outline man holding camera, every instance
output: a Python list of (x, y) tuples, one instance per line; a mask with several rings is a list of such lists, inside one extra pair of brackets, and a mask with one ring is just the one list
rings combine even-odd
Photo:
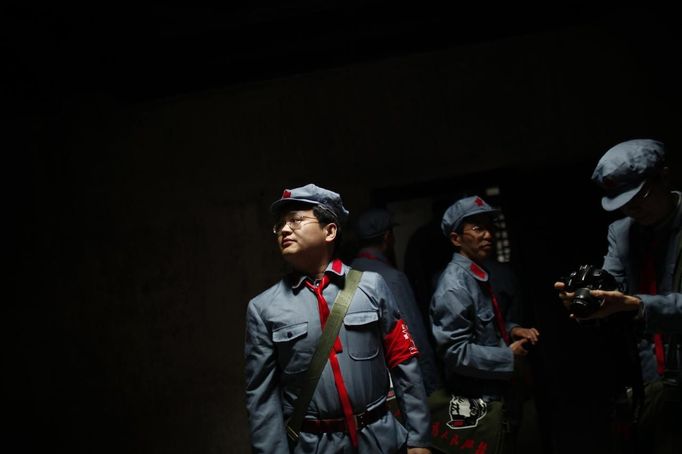
[[(682, 336), (682, 255), (680, 251), (682, 240), (682, 220), (681, 193), (670, 189), (668, 168), (665, 162), (665, 147), (663, 143), (648, 139), (636, 139), (617, 144), (604, 154), (591, 177), (605, 192), (601, 206), (608, 211), (621, 210), (626, 217), (611, 224), (608, 230), (608, 250), (602, 268), (616, 278), (623, 291), (592, 290), (591, 295), (602, 300), (601, 307), (585, 319), (595, 319), (609, 317), (615, 314), (631, 313), (635, 324), (640, 325), (644, 334), (638, 344), (644, 390), (644, 398), (636, 418), (636, 453), (677, 453), (682, 443), (682, 433), (679, 429), (679, 418), (682, 411), (680, 363), (680, 340)], [(554, 283), (566, 307), (570, 309), (574, 294), (566, 291), (565, 283)]]

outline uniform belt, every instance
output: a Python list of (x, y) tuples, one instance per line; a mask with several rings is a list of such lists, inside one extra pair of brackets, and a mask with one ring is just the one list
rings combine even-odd
[[(347, 432), (347, 426), (345, 418), (337, 418), (335, 419), (305, 419), (302, 424), (301, 432), (314, 433), (343, 432)], [(388, 406), (385, 402), (371, 410), (356, 414), (354, 416), (358, 430), (359, 430), (378, 420), (388, 412)]]

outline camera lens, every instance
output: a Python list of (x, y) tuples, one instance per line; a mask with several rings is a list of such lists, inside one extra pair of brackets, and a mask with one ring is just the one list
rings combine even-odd
[(575, 295), (570, 305), (570, 311), (578, 317), (586, 317), (598, 310), (601, 305), (599, 301), (590, 294), (590, 288), (580, 288), (575, 291)]

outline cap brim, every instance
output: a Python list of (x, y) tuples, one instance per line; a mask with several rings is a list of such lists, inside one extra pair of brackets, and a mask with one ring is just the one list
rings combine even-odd
[(319, 202), (307, 199), (297, 198), (287, 198), (278, 200), (271, 205), (270, 209), (273, 214), (278, 211), (284, 206), (289, 204), (298, 203), (302, 203), (312, 205), (318, 205)]
[(621, 208), (629, 202), (642, 188), (647, 180), (644, 180), (637, 186), (613, 197), (606, 196), (602, 197), (602, 206), (604, 210), (609, 211), (613, 211), (617, 210)]

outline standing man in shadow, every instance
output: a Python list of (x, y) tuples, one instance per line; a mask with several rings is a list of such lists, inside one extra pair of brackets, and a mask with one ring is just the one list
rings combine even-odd
[(420, 352), (418, 359), (424, 380), (424, 385), (428, 395), (438, 387), (440, 381), (434, 354), (430, 344), (423, 318), (416, 301), (413, 291), (405, 274), (395, 267), (395, 238), (393, 228), (395, 224), (389, 211), (382, 208), (373, 208), (362, 213), (357, 220), (355, 226), (355, 232), (359, 241), (360, 249), (352, 263), (353, 267), (360, 270), (377, 272), (382, 276), (395, 297), (400, 313), (408, 325)]

